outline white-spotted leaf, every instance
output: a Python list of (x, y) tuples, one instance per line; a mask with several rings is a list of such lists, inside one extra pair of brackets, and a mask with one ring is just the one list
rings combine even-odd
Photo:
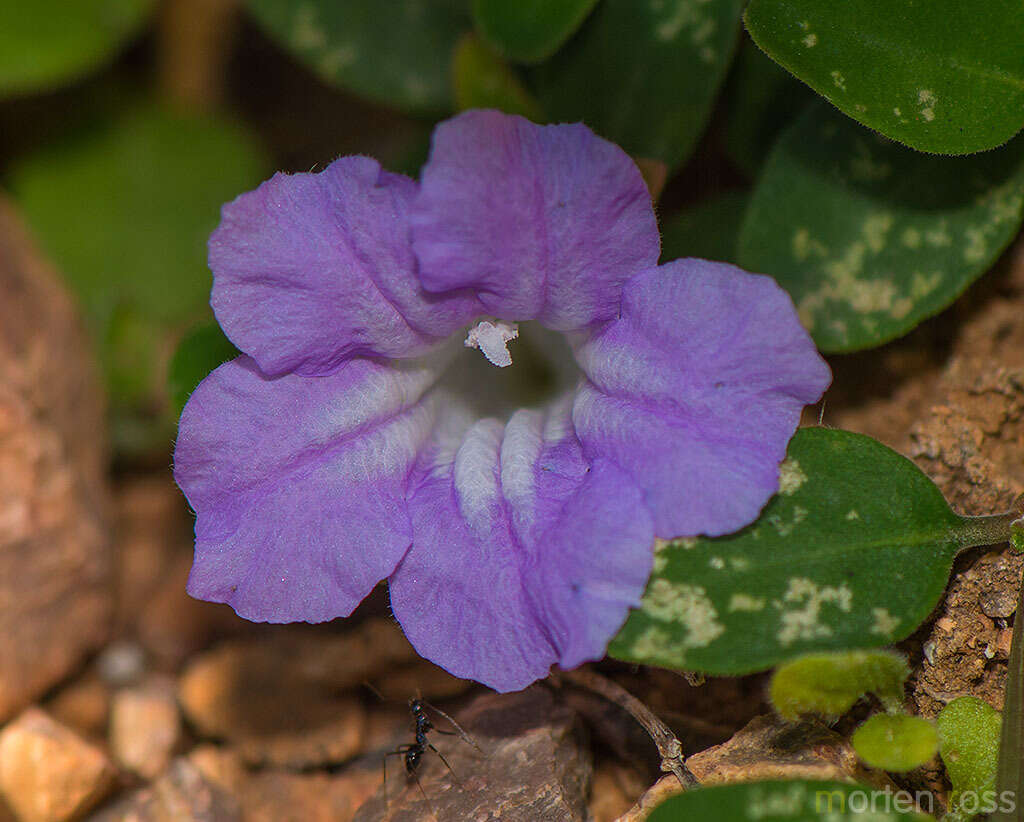
[(774, 276), (793, 298), (801, 318), (822, 351), (841, 352), (873, 347), (899, 336), (950, 304), (970, 283), (987, 270), (1018, 231), (1024, 212), (1024, 137), (998, 150), (968, 157), (949, 158), (921, 154), (870, 132), (821, 101), (812, 104), (780, 138), (761, 171), (739, 238), (739, 262), (745, 268)]
[(752, 782), (701, 787), (672, 797), (656, 807), (648, 818), (648, 822), (784, 822), (881, 822), (888, 820), (932, 820), (931, 816), (908, 810), (900, 803), (872, 803), (872, 796), (882, 792), (860, 785), (828, 781), (791, 780)]
[(738, 41), (742, 0), (660, 0), (646, 3), (633, 0), (603, 0), (563, 49), (533, 72), (537, 93), (545, 112), (554, 122), (580, 120), (636, 157), (657, 159), (673, 167), (682, 164), (700, 136)]
[(987, 150), (1008, 141), (1024, 124), (1024, 5), (1018, 0), (987, 0), (982, 4), (950, 0), (751, 0), (744, 17), (749, 33), (762, 49), (852, 118), (921, 151), (949, 154), (962, 154)]
[(265, 31), (324, 80), (381, 103), (416, 112), (443, 113), (451, 109), (451, 59), (457, 40), (472, 27), (465, 0), (390, 0), (383, 4), (375, 0), (301, 0), (247, 0), (248, 8)]
[(654, 570), (640, 608), (634, 610), (608, 649), (610, 655), (627, 661), (714, 674), (741, 674), (762, 670), (800, 655), (815, 651), (863, 649), (887, 645), (906, 637), (926, 618), (944, 590), (955, 554), (964, 547), (984, 541), (971, 518), (955, 515), (935, 486), (913, 463), (869, 437), (845, 431), (815, 428), (797, 431), (781, 469), (780, 490), (753, 524), (728, 537), (674, 540), (657, 544)]

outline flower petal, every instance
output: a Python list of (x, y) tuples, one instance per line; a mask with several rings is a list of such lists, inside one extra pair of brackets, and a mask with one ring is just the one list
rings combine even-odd
[(390, 579), (392, 609), (417, 651), (457, 676), (476, 679), (500, 691), (516, 690), (545, 675), (554, 662), (569, 668), (604, 655), (607, 643), (642, 596), (652, 563), (653, 534), (650, 517), (632, 480), (607, 460), (586, 463), (571, 428), (568, 401), (550, 412), (518, 411), (505, 427), (492, 418), (477, 422), (461, 439), (437, 437), (415, 471), (410, 500), (414, 544)]
[(253, 191), (242, 195), (222, 208), (222, 221), (209, 242), (209, 264), (215, 275), (211, 301), (218, 320), (228, 337), (270, 376), (293, 371), (309, 376), (329, 373), (348, 358), (356, 355), (407, 356), (419, 353), (481, 312), (474, 298), (466, 295), (442, 296), (425, 293), (416, 277), (406, 210), (417, 186), (410, 179), (383, 171), (374, 159), (353, 156), (340, 158), (320, 173), (288, 175), (279, 173)]
[(636, 165), (620, 148), (596, 136), (582, 124), (538, 126), (521, 117), (490, 111), (469, 111), (436, 127), (431, 155), (422, 172), (421, 187), (412, 207), (413, 243), (420, 265), (420, 279), (429, 290), (439, 292), (462, 287), (476, 287), (487, 313), (509, 320), (535, 319), (555, 330), (574, 330), (617, 315), (621, 287), (635, 272), (657, 263), (661, 243), (650, 196)]
[(350, 360), (330, 376), (315, 378), (292, 375), (271, 379), (261, 374), (251, 359), (243, 356), (218, 368), (194, 391), (182, 415), (175, 454), (175, 478), (196, 512), (196, 551), (188, 589), (194, 597), (230, 604), (242, 617), (260, 622), (322, 621), (349, 614), (377, 582), (391, 573), (411, 543), (411, 531), (405, 499), (407, 475), (435, 421), (434, 403), (424, 394), (436, 377), (435, 367), (411, 362), (400, 370), (363, 359)]
[(577, 391), (573, 418), (587, 458), (610, 458), (630, 474), (645, 493), (659, 537), (727, 534), (751, 522), (778, 487), (779, 467), (804, 405), (817, 401), (831, 380), (830, 372), (798, 320), (790, 298), (770, 277), (749, 274), (731, 265), (686, 258), (641, 273), (624, 288), (622, 316), (577, 344), (577, 358), (588, 378)]

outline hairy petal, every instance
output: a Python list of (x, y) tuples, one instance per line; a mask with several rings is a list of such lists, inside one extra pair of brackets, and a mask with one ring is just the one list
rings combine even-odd
[(329, 373), (353, 355), (400, 357), (418, 354), (480, 312), (475, 299), (466, 295), (441, 296), (425, 292), (416, 277), (407, 214), (417, 184), (407, 178), (386, 172), (372, 158), (352, 156), (339, 159), (319, 173), (279, 174), (223, 207), (221, 223), (209, 240), (209, 264), (215, 276), (211, 302), (220, 325), (230, 339), (270, 376), (292, 371), (309, 376)]
[(749, 274), (732, 265), (685, 258), (641, 273), (624, 288), (621, 318), (577, 342), (576, 356), (587, 377), (578, 390), (572, 415), (587, 458), (609, 458), (626, 470), (643, 490), (659, 537), (728, 534), (751, 522), (778, 487), (779, 467), (804, 405), (817, 401), (831, 380), (830, 371), (799, 322), (789, 296), (769, 277)]
[(390, 367), (362, 359), (350, 360), (328, 377), (265, 377), (245, 355), (218, 368), (194, 391), (182, 414), (175, 454), (175, 478), (197, 514), (195, 558), (187, 590), (196, 598), (228, 603), (243, 617), (260, 622), (323, 621), (350, 614), (376, 583), (391, 573), (412, 541), (405, 496), (408, 473), (435, 422), (436, 408), (426, 392), (437, 376), (437, 368), (421, 363)]
[(458, 676), (476, 679), (499, 691), (515, 691), (544, 676), (554, 662), (568, 668), (603, 656), (608, 642), (641, 598), (652, 564), (653, 528), (638, 489), (624, 472), (604, 459), (588, 465), (572, 432), (568, 401), (547, 412), (518, 411), (505, 427), (492, 418), (479, 421), (460, 436), (437, 435), (416, 468), (410, 499), (414, 544), (390, 579), (392, 609), (417, 651)]
[(462, 287), (476, 288), (487, 313), (509, 320), (535, 319), (555, 330), (576, 330), (617, 315), (622, 285), (638, 270), (656, 264), (660, 246), (659, 233), (648, 190), (635, 164), (620, 148), (596, 136), (582, 124), (538, 126), (521, 117), (490, 111), (469, 111), (437, 126), (430, 158), (423, 170), (420, 189), (412, 208), (414, 247), (420, 262), (420, 279), (429, 290), (441, 292)]

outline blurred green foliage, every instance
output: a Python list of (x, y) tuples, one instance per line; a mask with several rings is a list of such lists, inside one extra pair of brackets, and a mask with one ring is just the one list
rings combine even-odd
[(172, 421), (163, 395), (165, 366), (178, 336), (194, 322), (209, 316), (208, 302), (211, 279), (206, 263), (206, 239), (218, 221), (220, 205), (260, 181), (270, 165), (259, 147), (243, 128), (221, 118), (182, 114), (149, 102), (130, 104), (112, 119), (103, 119), (23, 158), (10, 171), (10, 186), (44, 249), (51, 255), (83, 305), (90, 328), (97, 339), (111, 394), (115, 445), (130, 452), (152, 448), (156, 442), (166, 442)]
[(0, 4), (0, 98), (51, 89), (97, 67), (110, 59), (131, 35), (138, 31), (153, 9), (155, 0), (6, 0)]
[(510, 59), (521, 62), (535, 63), (550, 57), (580, 25), (594, 7), (596, 0), (520, 0), (516, 3), (505, 0), (473, 0), (472, 7), (477, 28), (488, 43)]

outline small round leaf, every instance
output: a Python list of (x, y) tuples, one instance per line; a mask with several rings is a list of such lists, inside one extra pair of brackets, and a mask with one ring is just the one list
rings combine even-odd
[(892, 772), (905, 772), (920, 766), (932, 759), (938, 749), (938, 734), (933, 723), (924, 718), (902, 714), (879, 714), (871, 717), (858, 728), (851, 737), (851, 742), (859, 758), (870, 766)]

